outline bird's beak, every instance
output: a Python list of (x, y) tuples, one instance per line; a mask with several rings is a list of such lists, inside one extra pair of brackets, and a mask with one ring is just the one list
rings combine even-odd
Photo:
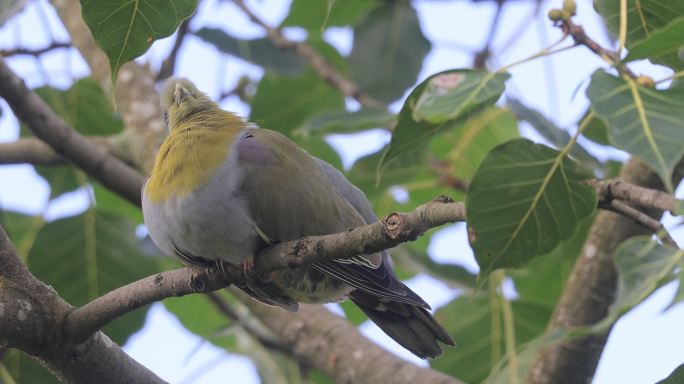
[(182, 100), (186, 98), (189, 94), (189, 92), (181, 83), (177, 83), (175, 87), (174, 95), (174, 99), (176, 104), (180, 104)]

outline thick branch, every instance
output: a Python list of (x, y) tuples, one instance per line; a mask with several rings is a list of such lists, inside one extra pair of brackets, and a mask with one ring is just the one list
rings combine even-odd
[(247, 7), (242, 0), (232, 0), (236, 5), (249, 17), (251, 21), (263, 28), (266, 32), (269, 39), (278, 47), (291, 50), (306, 61), (319, 76), (341, 92), (345, 96), (353, 98), (358, 101), (361, 105), (369, 107), (383, 107), (381, 102), (362, 92), (358, 86), (335, 70), (333, 66), (321, 55), (315, 50), (305, 43), (289, 40), (278, 29), (271, 27), (262, 20)]
[(622, 200), (630, 204), (649, 209), (657, 209), (674, 213), (677, 208), (677, 200), (673, 195), (663, 191), (651, 189), (628, 183), (620, 179), (613, 179), (604, 181), (592, 180), (587, 183), (596, 189), (600, 201), (609, 201), (615, 199)]
[(652, 233), (663, 239), (661, 240), (675, 248), (679, 248), (675, 240), (671, 236), (662, 223), (643, 212), (636, 209), (624, 202), (619, 200), (611, 200), (600, 205), (603, 208), (614, 212), (633, 220), (633, 221), (647, 229)]
[[(456, 203), (446, 198), (439, 198), (420, 206), (408, 213), (393, 213), (377, 222), (341, 233), (319, 236), (309, 236), (293, 241), (276, 244), (261, 251), (254, 257), (256, 272), (265, 275), (274, 271), (322, 261), (346, 258), (360, 254), (370, 254), (393, 247), (403, 242), (414, 240), (433, 227), (465, 219), (465, 209), (463, 203)], [(95, 332), (114, 319), (137, 308), (170, 297), (217, 290), (244, 279), (241, 268), (227, 264), (221, 264), (217, 266), (203, 269), (187, 267), (150, 276), (114, 290), (75, 310), (68, 317), (65, 324), (66, 333), (77, 340), (82, 339)]]
[[(596, 323), (604, 318), (615, 295), (617, 276), (612, 257), (618, 245), (630, 237), (650, 233), (645, 228), (630, 219), (607, 211), (599, 212), (555, 310), (549, 325), (549, 329), (589, 325)], [(539, 354), (530, 369), (527, 383), (572, 383), (589, 382), (594, 373), (608, 336), (608, 334), (589, 336), (567, 343), (545, 349)], [(662, 183), (657, 175), (645, 164), (632, 158), (623, 168), (620, 174), (620, 179), (627, 183), (651, 189), (663, 189)], [(651, 209), (646, 211), (655, 221), (662, 215), (661, 211)], [(681, 180), (681, 169), (677, 169), (673, 180), (676, 186)]]
[[(68, 160), (61, 156), (48, 144), (42, 140), (32, 137), (22, 138), (12, 142), (6, 142), (0, 143), (0, 164), (19, 164), (48, 165), (56, 165), (67, 164)], [(109, 152), (112, 140), (115, 136), (92, 136), (86, 138)]]
[(140, 192), (143, 181), (142, 176), (117, 158), (109, 154), (104, 149), (92, 144), (84, 137), (77, 133), (52, 111), (48, 105), (36, 94), (27, 87), (23, 80), (12, 71), (3, 59), (0, 59), (0, 96), (4, 98), (10, 106), (17, 117), (27, 125), (37, 137), (48, 143), (59, 154), (68, 159), (102, 184), (135, 204), (140, 204)]
[(0, 226), (0, 301), (2, 308), (0, 319), (0, 345), (18, 348), (37, 359), (65, 383), (164, 383), (163, 380), (131, 358), (117, 345), (101, 332), (97, 332), (80, 344), (61, 336), (62, 322), (72, 307), (58, 296), (54, 290), (32, 276), (20, 260), (4, 230)]
[(408, 384), (420, 383), (443, 384), (459, 384), (459, 380), (431, 369), (416, 366), (405, 361), (386, 351), (364, 337), (344, 319), (334, 315), (327, 310), (310, 305), (301, 305), (297, 313), (289, 313), (279, 308), (269, 307), (255, 301), (240, 292), (233, 290), (243, 303), (249, 307), (250, 311), (279, 336), (300, 360), (323, 371), (338, 383), (379, 383)]
[(0, 143), (0, 164), (21, 164), (25, 163), (37, 165), (54, 165), (67, 163), (65, 159), (54, 151), (50, 146), (40, 139), (32, 138), (22, 138), (12, 142), (6, 142)]

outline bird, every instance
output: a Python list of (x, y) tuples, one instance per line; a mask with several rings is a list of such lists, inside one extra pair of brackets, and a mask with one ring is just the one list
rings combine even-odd
[[(224, 110), (186, 78), (170, 78), (160, 91), (163, 116), (168, 132), (156, 156), (152, 171), (142, 190), (142, 205), (145, 224), (153, 241), (161, 250), (188, 265), (205, 266), (218, 262), (241, 266), (269, 245), (298, 239), (307, 236), (337, 233), (375, 222), (377, 217), (364, 193), (333, 166), (309, 154), (283, 134), (260, 127), (231, 112)], [(369, 255), (356, 255), (343, 259), (316, 262), (305, 266), (276, 271), (267, 276), (248, 274), (245, 282), (237, 286), (253, 298), (265, 304), (296, 312), (300, 303), (318, 304), (351, 300), (381, 329), (399, 344), (420, 358), (436, 358), (443, 352), (440, 343), (455, 347), (454, 340), (429, 312), (430, 306), (395, 276), (388, 253), (384, 251)]]

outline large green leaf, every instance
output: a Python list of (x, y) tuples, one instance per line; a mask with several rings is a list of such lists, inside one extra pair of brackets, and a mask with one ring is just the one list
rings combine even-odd
[(482, 273), (486, 275), (495, 268), (510, 267), (520, 267), (533, 258), (549, 252), (573, 235), (581, 221), (593, 213), (597, 204), (595, 190), (580, 182), (590, 178), (577, 164), (562, 153), (542, 145), (533, 143), (525, 139), (516, 139), (494, 148), (482, 163), (470, 186), (466, 201), (468, 215), (469, 237)]
[(118, 71), (123, 64), (145, 53), (154, 41), (172, 34), (180, 24), (194, 12), (197, 5), (197, 0), (109, 0), (105, 1), (91, 0), (81, 0), (82, 16), (97, 43), (108, 56), (113, 79), (116, 79)]
[(241, 39), (230, 35), (222, 29), (205, 27), (194, 33), (203, 40), (215, 46), (220, 52), (231, 55), (260, 66), (267, 70), (271, 70), (280, 74), (300, 74), (304, 67), (303, 61), (291, 50), (282, 49), (275, 46), (269, 38), (261, 38), (249, 40)]
[(593, 74), (587, 92), (594, 113), (604, 119), (608, 126), (610, 140), (615, 146), (641, 158), (657, 172), (669, 190), (672, 190), (671, 175), (674, 168), (684, 154), (684, 89), (656, 90), (640, 86), (634, 81), (628, 81), (608, 74), (602, 71), (598, 71)]
[(295, 135), (306, 137), (315, 134), (319, 135), (327, 133), (350, 133), (373, 128), (388, 128), (395, 122), (397, 117), (392, 113), (385, 109), (367, 108), (352, 112), (343, 111), (337, 112), (323, 113), (315, 116), (307, 120), (292, 132)]
[(620, 245), (616, 251), (614, 259), (618, 274), (618, 283), (616, 299), (612, 303), (607, 317), (593, 327), (594, 331), (603, 332), (623, 314), (640, 303), (663, 283), (671, 280), (673, 271), (684, 255), (684, 251), (661, 245), (649, 236), (639, 236), (627, 240)]
[[(627, 0), (627, 27), (626, 46), (630, 49), (639, 41), (654, 34), (659, 29), (664, 27), (669, 23), (680, 16), (684, 15), (684, 2), (680, 1), (645, 0)], [(619, 30), (620, 20), (620, 1), (612, 0), (594, 0), (594, 6), (598, 13), (602, 15), (609, 30), (617, 35)], [(676, 53), (671, 53), (655, 58), (651, 57), (654, 62), (664, 64), (676, 69), (684, 69), (684, 63), (678, 58)]]
[(411, 106), (413, 120), (417, 122), (426, 122), (432, 124), (439, 124), (458, 119), (469, 112), (485, 104), (491, 104), (496, 102), (505, 89), (504, 83), (511, 76), (507, 73), (466, 70), (456, 70), (444, 72), (430, 78), (424, 82), (425, 86), (415, 100)]
[(351, 67), (352, 79), (360, 86), (362, 90), (380, 101), (388, 103), (401, 97), (409, 86), (415, 82), (422, 67), (423, 60), (430, 50), (430, 43), (423, 34), (420, 28), (420, 23), (415, 10), (408, 1), (398, 0), (384, 3), (371, 11), (367, 15), (354, 29), (354, 36), (353, 47), (349, 57), (349, 62)]
[(628, 54), (624, 60), (627, 61), (665, 55), (676, 54), (684, 47), (684, 41), (681, 36), (684, 36), (684, 16), (681, 16), (664, 27), (654, 31), (650, 36), (636, 42), (630, 49)]
[(344, 110), (344, 98), (340, 93), (334, 90), (325, 83), (312, 71), (307, 71), (301, 75), (295, 76), (280, 76), (273, 73), (266, 73), (259, 83), (253, 100), (250, 119), (264, 128), (275, 130), (288, 134), (306, 120), (320, 113)]
[[(28, 257), (28, 267), (36, 277), (54, 287), (61, 297), (76, 306), (82, 305), (116, 288), (159, 271), (156, 259), (141, 253), (135, 234), (135, 226), (128, 220), (123, 217), (91, 209), (79, 215), (50, 222), (40, 229)], [(123, 343), (130, 335), (141, 327), (145, 319), (146, 310), (137, 310), (113, 321), (104, 331), (118, 343)]]
[(322, 31), (328, 27), (352, 25), (356, 24), (358, 20), (372, 9), (381, 4), (381, 1), (369, 0), (293, 0), (291, 4), (288, 15), (282, 23), (281, 27), (294, 26), (301, 27), (311, 31)]
[[(479, 383), (487, 376), (492, 368), (505, 351), (504, 330), (502, 325), (501, 310), (496, 299), (485, 297), (459, 297), (436, 312), (435, 316), (458, 343), (458, 347), (445, 349), (443, 356), (430, 362), (432, 368), (442, 371), (469, 383)], [(514, 328), (516, 345), (521, 345), (542, 333), (552, 312), (552, 307), (547, 306), (521, 300), (516, 300), (511, 303), (513, 314)]]
[(516, 291), (521, 298), (532, 301), (546, 304), (552, 307), (556, 304), (565, 286), (566, 281), (575, 264), (577, 258), (581, 251), (594, 220), (593, 216), (582, 221), (578, 229), (572, 237), (561, 244), (549, 253), (529, 261), (525, 268), (506, 271), (508, 275), (513, 278)]
[(402, 166), (410, 162), (415, 162), (427, 142), (437, 133), (457, 126), (468, 118), (475, 115), (495, 103), (500, 96), (504, 89), (503, 84), (510, 75), (503, 73), (490, 73), (482, 71), (474, 71), (466, 69), (455, 69), (446, 71), (433, 75), (415, 88), (405, 102), (399, 115), (398, 122), (393, 134), (390, 145), (382, 161), (381, 169), (383, 178), (388, 165), (398, 161)]
[(517, 122), (509, 111), (496, 107), (491, 107), (465, 121), (462, 125), (435, 136), (430, 143), (430, 153), (443, 161), (448, 170), (449, 175), (463, 181), (470, 181), (475, 174), (482, 161), (492, 149), (501, 144), (520, 136)]
[[(516, 99), (508, 98), (507, 103), (512, 112), (527, 122), (545, 139), (557, 148), (562, 148), (571, 141), (571, 136), (539, 112), (526, 106)], [(593, 169), (597, 169), (601, 167), (601, 163), (577, 142), (572, 147), (569, 153), (575, 159), (589, 166)]]

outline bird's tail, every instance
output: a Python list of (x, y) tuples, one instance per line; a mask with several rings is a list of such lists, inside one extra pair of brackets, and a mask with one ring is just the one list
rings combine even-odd
[(350, 294), (350, 299), (375, 323), (388, 335), (405, 348), (421, 358), (436, 358), (443, 352), (437, 341), (455, 347), (455, 342), (445, 329), (439, 324), (425, 308), (417, 305), (398, 302), (377, 297), (357, 289)]

